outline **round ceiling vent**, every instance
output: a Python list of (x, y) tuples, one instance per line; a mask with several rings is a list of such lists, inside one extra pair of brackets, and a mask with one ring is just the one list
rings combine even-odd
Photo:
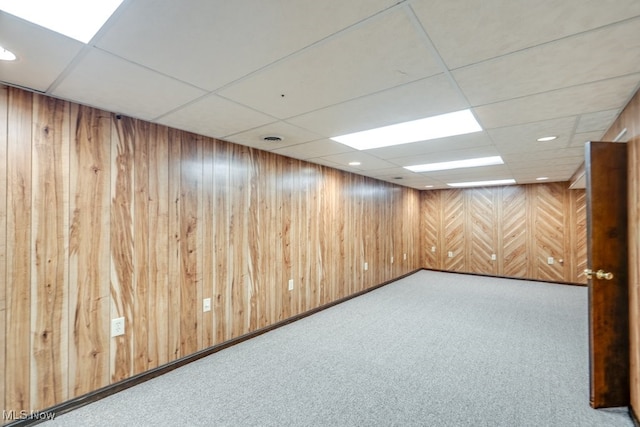
[(269, 136), (264, 136), (262, 139), (267, 142), (279, 142), (283, 140), (283, 138), (279, 136), (275, 135), (267, 135)]

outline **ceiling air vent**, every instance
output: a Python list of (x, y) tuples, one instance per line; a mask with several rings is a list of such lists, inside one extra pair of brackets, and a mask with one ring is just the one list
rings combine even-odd
[(267, 142), (279, 142), (283, 140), (283, 138), (279, 136), (273, 135), (267, 135), (269, 136), (264, 136), (262, 139)]

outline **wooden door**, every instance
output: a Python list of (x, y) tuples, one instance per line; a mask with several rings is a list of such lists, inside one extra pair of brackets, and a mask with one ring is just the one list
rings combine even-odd
[(589, 304), (590, 378), (590, 405), (595, 408), (626, 406), (629, 402), (629, 342), (627, 252), (627, 144), (600, 142), (590, 142), (586, 144), (585, 163), (586, 168), (588, 269), (592, 271), (588, 282)]

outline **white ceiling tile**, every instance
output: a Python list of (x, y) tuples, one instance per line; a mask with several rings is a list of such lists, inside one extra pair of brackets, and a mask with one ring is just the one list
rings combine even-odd
[(393, 159), (400, 158), (405, 158), (408, 156), (415, 156), (424, 155), (432, 153), (445, 152), (481, 147), (493, 144), (488, 135), (484, 132), (477, 132), (472, 134), (460, 135), (451, 137), (392, 146), (368, 150), (366, 152), (381, 158)]
[(216, 0), (203, 1), (193, 0), (143, 0), (130, 3), (126, 10), (99, 40), (98, 46), (137, 63), (205, 89), (213, 90), (235, 80), (393, 5), (395, 0), (361, 0), (345, 2), (340, 0), (315, 1), (305, 0), (282, 2), (268, 2), (260, 0), (236, 0), (232, 1)]
[[(321, 136), (300, 128), (281, 121), (279, 121), (246, 131), (223, 137), (228, 141), (269, 151), (306, 142), (322, 139)], [(273, 142), (263, 140), (264, 136), (277, 136), (283, 139), (281, 141)]]
[(331, 39), (223, 89), (219, 93), (223, 96), (280, 118), (287, 118), (416, 80), (442, 72), (439, 63), (431, 56), (403, 9), (392, 13), (384, 14), (335, 38)]
[[(360, 151), (345, 153), (323, 156), (323, 158), (337, 164), (345, 166), (350, 166), (353, 170), (362, 171), (390, 168), (394, 166), (393, 164), (373, 156)], [(360, 165), (354, 166), (348, 164), (355, 161), (360, 162)]]
[[(548, 149), (548, 147), (563, 147), (567, 146), (572, 136), (576, 121), (576, 117), (563, 118), (494, 129), (489, 130), (488, 132), (496, 146), (501, 153), (516, 152), (520, 151), (527, 152)], [(545, 142), (540, 142), (536, 139), (546, 136), (557, 136), (556, 140)]]
[(581, 147), (569, 147), (567, 148), (554, 148), (546, 150), (542, 150), (536, 151), (534, 156), (531, 152), (526, 152), (506, 153), (502, 155), (503, 159), (510, 164), (515, 164), (519, 162), (526, 161), (531, 162), (533, 158), (537, 162), (549, 160), (556, 160), (565, 157), (575, 158), (584, 156), (584, 149)]
[[(454, 77), (472, 105), (480, 105), (582, 84), (628, 74), (640, 72), (640, 18), (632, 20), (511, 54), (453, 71)], [(610, 49), (613, 44), (618, 44), (619, 49)]]
[(393, 162), (402, 166), (410, 166), (438, 162), (442, 162), (494, 156), (500, 155), (493, 144), (488, 146), (484, 146), (458, 150), (440, 151), (419, 155), (414, 155), (406, 157), (400, 157), (392, 159)]
[(209, 95), (166, 115), (156, 121), (176, 128), (188, 130), (210, 137), (220, 138), (246, 130), (259, 127), (276, 120), (273, 118), (215, 95)]
[(67, 65), (82, 49), (85, 45), (80, 42), (20, 19), (4, 12), (0, 11), (0, 46), (13, 52), (17, 57), (16, 62), (0, 61), (0, 81), (43, 92), (48, 88), (65, 69)]
[(447, 76), (441, 74), (402, 85), (373, 94), (334, 105), (299, 116), (288, 119), (289, 122), (324, 135), (330, 137), (422, 118), (469, 108), (469, 104), (452, 84)]
[(608, 129), (621, 111), (618, 108), (613, 110), (602, 111), (580, 115), (576, 129), (576, 133), (582, 133), (596, 131), (604, 131)]
[(102, 108), (114, 112), (121, 113), (146, 120), (150, 120), (192, 100), (202, 95), (202, 91), (128, 62), (96, 49), (92, 49), (78, 62), (53, 91), (54, 96), (74, 100), (81, 103)]
[(509, 126), (517, 124), (548, 120), (560, 117), (572, 116), (605, 110), (622, 108), (640, 80), (640, 74), (633, 74), (628, 76), (562, 89), (543, 94), (539, 94), (473, 108), (481, 125), (486, 129)]
[(602, 141), (602, 136), (603, 138), (604, 131), (593, 131), (595, 132), (576, 133), (570, 142), (570, 146), (575, 147), (584, 147), (585, 143), (589, 141)]
[(301, 159), (310, 159), (337, 154), (357, 151), (343, 144), (338, 143), (328, 139), (299, 144), (274, 150), (271, 150), (275, 153), (290, 157)]
[(481, 4), (473, 0), (449, 1), (416, 0), (412, 3), (412, 7), (427, 30), (431, 39), (445, 61), (451, 69), (499, 56), (603, 26), (635, 16), (640, 15), (640, 3), (636, 0), (617, 0), (613, 1), (591, 0), (540, 0), (532, 2), (505, 0), (483, 0)]

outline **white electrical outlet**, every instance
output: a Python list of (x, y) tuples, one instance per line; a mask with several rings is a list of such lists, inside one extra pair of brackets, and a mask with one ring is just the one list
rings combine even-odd
[(211, 298), (207, 298), (203, 299), (203, 312), (207, 312), (211, 311)]
[(368, 269), (368, 264), (366, 261), (364, 264), (364, 270), (367, 271)]
[(495, 261), (497, 258), (496, 254), (492, 254), (491, 256), (491, 260)]
[(407, 255), (405, 252), (403, 255), (403, 260), (407, 260)]
[(432, 246), (431, 248), (431, 252), (436, 252), (436, 246)]
[(294, 283), (293, 279), (289, 279), (288, 284), (288, 290), (291, 291), (294, 289)]
[(454, 254), (453, 251), (448, 251), (448, 256), (449, 258), (453, 258)]
[(548, 257), (548, 260), (547, 261), (549, 265), (555, 264), (554, 263), (554, 258), (552, 257)]
[(119, 336), (124, 335), (125, 331), (125, 317), (121, 317), (119, 318), (112, 319), (111, 326), (111, 337), (115, 337)]
[(394, 258), (392, 255), (391, 260), (391, 264), (395, 263), (394, 262)]

